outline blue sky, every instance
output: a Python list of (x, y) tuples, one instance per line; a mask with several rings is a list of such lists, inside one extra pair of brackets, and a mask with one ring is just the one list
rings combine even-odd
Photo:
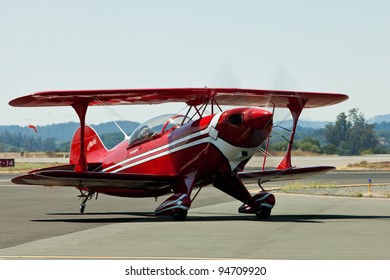
[[(347, 93), (350, 97), (349, 101), (332, 107), (308, 110), (301, 117), (307, 120), (321, 120), (334, 121), (337, 115), (352, 108), (359, 108), (366, 117), (389, 113), (390, 89), (390, 1), (332, 1), (298, 1), (201, 1), (98, 1), (42, 1), (0, 1), (0, 87), (1, 91), (0, 114), (0, 124), (39, 125), (78, 120), (71, 108), (13, 108), (8, 105), (8, 100), (38, 91), (72, 89), (145, 88), (162, 87), (232, 87), (334, 92)], [(175, 113), (184, 108), (183, 103), (163, 106), (122, 106), (113, 108), (127, 119), (141, 121), (167, 111)], [(99, 123), (117, 118), (103, 108), (90, 108), (87, 118), (88, 123)]]

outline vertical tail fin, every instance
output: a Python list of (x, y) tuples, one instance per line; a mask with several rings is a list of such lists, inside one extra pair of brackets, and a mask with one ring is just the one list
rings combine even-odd
[[(89, 126), (85, 126), (85, 135), (84, 139), (85, 151), (87, 163), (98, 163), (102, 162), (104, 157), (107, 155), (108, 151), (94, 129)], [(70, 164), (77, 164), (80, 154), (80, 148), (81, 138), (80, 127), (75, 133), (72, 140), (70, 148)]]

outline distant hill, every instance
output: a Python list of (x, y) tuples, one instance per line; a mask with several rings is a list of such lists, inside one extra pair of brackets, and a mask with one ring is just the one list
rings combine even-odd
[(380, 115), (373, 117), (368, 120), (369, 123), (379, 123), (377, 124), (384, 122), (390, 122), (390, 114), (385, 114), (387, 115)]
[[(4, 126), (0, 126), (0, 133), (7, 131), (11, 134), (21, 134), (22, 136), (39, 137), (43, 139), (54, 137), (57, 143), (70, 142), (74, 133), (80, 125), (76, 122), (66, 122), (68, 123), (63, 123), (41, 126), (37, 125), (37, 133), (32, 129), (27, 126), (20, 126), (14, 125)], [(104, 123), (91, 125), (102, 138), (104, 134), (113, 133), (120, 133), (120, 131), (113, 122), (108, 122)], [(324, 128), (330, 122), (322, 121), (313, 121), (299, 120), (298, 126), (302, 128), (319, 129)], [(139, 124), (138, 122), (126, 121), (117, 121), (118, 124), (127, 134), (131, 134), (132, 132)], [(370, 123), (390, 122), (390, 114), (388, 115), (382, 115), (370, 119)], [(283, 127), (290, 128), (292, 127), (292, 120), (286, 120), (282, 125)], [(280, 124), (276, 119), (273, 123)]]
[[(41, 126), (36, 126), (37, 132), (27, 126), (19, 126), (15, 125), (5, 126), (0, 126), (0, 134), (6, 132), (12, 135), (19, 135), (25, 137), (45, 139), (51, 138), (55, 138), (55, 143), (59, 144), (62, 143), (69, 143), (73, 137), (74, 133), (79, 127), (79, 123), (73, 122), (66, 122), (68, 123), (63, 123)], [(114, 141), (114, 142), (118, 139), (124, 139), (121, 133), (113, 121), (96, 125), (91, 125), (109, 148), (116, 143), (107, 143)], [(324, 128), (328, 122), (317, 122), (301, 120), (299, 122), (299, 127), (303, 128), (316, 129)], [(126, 121), (117, 121), (117, 123), (129, 136), (139, 124), (138, 122)], [(292, 120), (288, 120), (283, 123), (282, 127), (291, 128), (292, 126)], [(277, 120), (274, 124), (278, 124)]]
[[(52, 150), (61, 151), (68, 151), (70, 143), (75, 131), (79, 128), (79, 123), (73, 122), (55, 124), (36, 127), (37, 131), (26, 126), (8, 125), (10, 126), (0, 126), (0, 151), (7, 152), (12, 151), (16, 152), (21, 151), (48, 151)], [(323, 122), (300, 120), (298, 124), (296, 139), (298, 141), (307, 138), (315, 138), (322, 144), (327, 143), (323, 131), (328, 122)], [(124, 139), (122, 134), (114, 122), (108, 122), (90, 126), (95, 129), (107, 148), (111, 148)], [(370, 119), (371, 122), (375, 121), (375, 132), (382, 144), (390, 145), (390, 114), (380, 116)], [(289, 131), (284, 129), (291, 129), (292, 125), (292, 120), (287, 120), (281, 124), (276, 119), (273, 125), (280, 125), (282, 128), (274, 128), (275, 132), (271, 141), (284, 141), (282, 138), (289, 139)], [(129, 136), (140, 123), (129, 121), (117, 121), (117, 123)]]
[[(298, 125), (303, 128), (309, 128), (318, 129), (325, 128), (326, 125), (331, 122), (321, 121), (313, 121), (299, 120)], [(292, 128), (292, 120), (286, 120), (283, 124), (284, 127)], [(274, 122), (274, 124), (278, 124), (279, 123), (276, 119)]]
[[(65, 123), (62, 123), (43, 126), (37, 126), (37, 132), (27, 126), (19, 126), (15, 125), (5, 126), (0, 126), (0, 133), (7, 131), (11, 134), (18, 134), (25, 135), (33, 137), (40, 137), (43, 139), (54, 137), (57, 143), (67, 142), (71, 141), (72, 137), (79, 126), (79, 123), (73, 122), (69, 122)], [(96, 125), (90, 125), (95, 129), (99, 135), (103, 135), (109, 133), (121, 132), (113, 122), (108, 122)], [(117, 121), (117, 123), (127, 134), (131, 134), (131, 133), (140, 123), (129, 121)]]
[[(114, 122), (108, 122), (106, 123), (102, 123), (98, 125), (91, 125), (96, 131), (99, 135), (101, 135), (109, 133), (120, 133), (120, 131)], [(128, 121), (116, 121), (116, 122), (126, 133), (126, 134), (130, 135), (139, 124), (138, 122)]]

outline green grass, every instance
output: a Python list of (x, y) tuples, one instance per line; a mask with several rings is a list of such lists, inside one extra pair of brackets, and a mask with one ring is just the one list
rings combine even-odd
[(306, 184), (301, 182), (291, 182), (281, 188), (282, 191), (284, 192), (288, 192), (297, 191), (310, 188), (335, 188), (338, 186), (334, 184), (322, 184), (314, 182)]
[(355, 186), (360, 188), (358, 189), (354, 189), (353, 186), (348, 187), (338, 186), (334, 184), (328, 184), (312, 183), (292, 182), (282, 187), (281, 186), (281, 191), (287, 193), (300, 193), (320, 195), (346, 196), (359, 198), (366, 197), (375, 197), (390, 198), (390, 193), (375, 192), (373, 188), (371, 193), (367, 193), (364, 188), (364, 186), (362, 191), (362, 186)]
[(357, 192), (351, 195), (353, 197), (363, 197), (363, 194), (361, 192)]
[(347, 168), (360, 168), (374, 170), (386, 170), (390, 169), (390, 162), (388, 161), (377, 162), (373, 162), (361, 161), (362, 162), (347, 165)]
[(16, 172), (27, 172), (32, 170), (37, 169), (48, 167), (56, 165), (55, 163), (46, 163), (28, 162), (16, 162), (14, 167), (0, 168), (0, 172), (5, 172), (9, 173)]

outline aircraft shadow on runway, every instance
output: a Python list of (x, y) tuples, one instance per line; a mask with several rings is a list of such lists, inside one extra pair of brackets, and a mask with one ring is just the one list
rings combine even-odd
[[(259, 220), (253, 215), (215, 215), (215, 213), (210, 213), (210, 215), (205, 216), (204, 214), (201, 216), (194, 214), (188, 216), (186, 222), (201, 222), (208, 221), (212, 222), (225, 221), (241, 221), (281, 223), (323, 223), (329, 220), (367, 220), (390, 219), (390, 216), (348, 215), (316, 214), (307, 215), (307, 214), (300, 215), (296, 214), (286, 215), (272, 215), (268, 220)], [(164, 222), (173, 222), (172, 217), (160, 216), (156, 216), (151, 212), (97, 212), (93, 213), (86, 213), (82, 214), (76, 213), (49, 213), (46, 215), (55, 216), (69, 216), (65, 218), (43, 219), (30, 220), (33, 222), (52, 222), (75, 223), (83, 223), (87, 224), (92, 223), (98, 224), (123, 223), (141, 223)]]

